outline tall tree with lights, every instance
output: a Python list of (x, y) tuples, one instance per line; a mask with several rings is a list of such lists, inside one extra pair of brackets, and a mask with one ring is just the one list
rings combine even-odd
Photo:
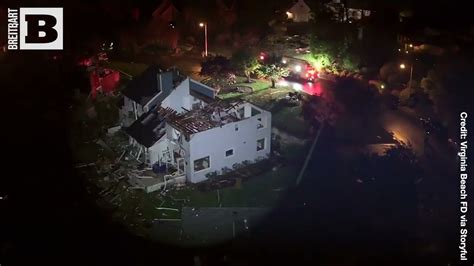
[(289, 75), (289, 69), (280, 65), (276, 64), (271, 64), (267, 65), (263, 65), (258, 71), (260, 75), (270, 80), (272, 85), (271, 84), (271, 88), (275, 88), (275, 86), (276, 80), (280, 79)]
[(255, 55), (247, 51), (242, 49), (233, 54), (233, 55), (231, 59), (233, 67), (237, 70), (243, 72), (247, 80), (247, 84), (251, 82), (250, 77), (250, 75), (256, 73), (257, 71), (261, 66)]

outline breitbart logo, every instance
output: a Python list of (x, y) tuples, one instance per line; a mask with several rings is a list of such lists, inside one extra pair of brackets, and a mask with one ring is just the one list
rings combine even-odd
[(8, 8), (8, 35), (7, 50), (63, 50), (63, 8), (22, 8), (16, 9), (12, 8)]

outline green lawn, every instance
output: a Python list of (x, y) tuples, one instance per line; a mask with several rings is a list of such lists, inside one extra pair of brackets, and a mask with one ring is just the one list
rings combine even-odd
[[(257, 93), (265, 90), (269, 88), (271, 84), (270, 81), (269, 81), (262, 79), (253, 80), (253, 82), (249, 83), (246, 82), (246, 77), (242, 77), (238, 76), (236, 80), (237, 82), (232, 86), (245, 86), (250, 87), (253, 89), (253, 93)], [(229, 93), (223, 93), (218, 96), (224, 99), (241, 98), (249, 95), (247, 94), (231, 92)]]
[(262, 175), (254, 177), (243, 183), (241, 189), (231, 187), (220, 190), (220, 194), (221, 202), (223, 207), (272, 207), (276, 205), (281, 198), (282, 195), (287, 189), (290, 184), (296, 177), (297, 168), (293, 166), (289, 166), (280, 168), (275, 171), (269, 171)]
[(108, 64), (109, 67), (115, 69), (119, 70), (130, 75), (134, 77), (140, 75), (148, 66), (147, 64), (139, 63), (132, 63), (120, 61), (109, 61)]
[(294, 107), (289, 107), (283, 108), (277, 112), (272, 114), (272, 124), (279, 129), (286, 132), (291, 134), (297, 137), (304, 138), (306, 137), (309, 129), (309, 125), (303, 120), (301, 113), (301, 106), (296, 106)]
[(294, 92), (294, 90), (288, 87), (279, 87), (275, 88), (270, 88), (266, 90), (263, 90), (246, 95), (242, 97), (243, 99), (252, 103), (268, 110), (270, 110), (277, 101), (279, 99), (280, 99), (286, 95), (290, 92)]
[(246, 79), (244, 78), (240, 79), (242, 80), (237, 79), (238, 82), (234, 85), (237, 86), (248, 86), (252, 87), (253, 91), (256, 92), (267, 89), (268, 88), (271, 86), (271, 82), (267, 80), (260, 79), (254, 80), (253, 79), (251, 83), (246, 83)]

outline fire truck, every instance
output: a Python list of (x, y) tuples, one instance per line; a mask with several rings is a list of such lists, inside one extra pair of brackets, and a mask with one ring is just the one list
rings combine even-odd
[(318, 77), (318, 73), (307, 61), (300, 59), (299, 59), (292, 57), (283, 56), (282, 59), (282, 64), (288, 67), (288, 68), (290, 72), (289, 78), (295, 79), (296, 80), (300, 80), (312, 82), (316, 80)]
[[(301, 59), (296, 58), (287, 56), (281, 56), (281, 64), (285, 66), (289, 69), (290, 73), (288, 78), (300, 81), (305, 81), (312, 82), (316, 80), (319, 76), (317, 71), (306, 61)], [(259, 60), (264, 63), (268, 56), (266, 53), (262, 52), (259, 56)]]

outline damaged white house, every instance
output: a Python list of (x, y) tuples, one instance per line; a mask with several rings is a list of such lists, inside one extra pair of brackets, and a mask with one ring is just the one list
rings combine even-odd
[(271, 146), (271, 113), (246, 102), (227, 102), (217, 98), (213, 89), (189, 78), (179, 75), (178, 71), (162, 71), (157, 67), (151, 67), (135, 80), (124, 91), (124, 100), (121, 112), (122, 120), (122, 126), (131, 139), (131, 142), (143, 151), (143, 161), (156, 169), (176, 169), (176, 175), (183, 176), (187, 182), (196, 183), (206, 180), (209, 174), (218, 174), (233, 169), (243, 162), (253, 162), (269, 157)]

